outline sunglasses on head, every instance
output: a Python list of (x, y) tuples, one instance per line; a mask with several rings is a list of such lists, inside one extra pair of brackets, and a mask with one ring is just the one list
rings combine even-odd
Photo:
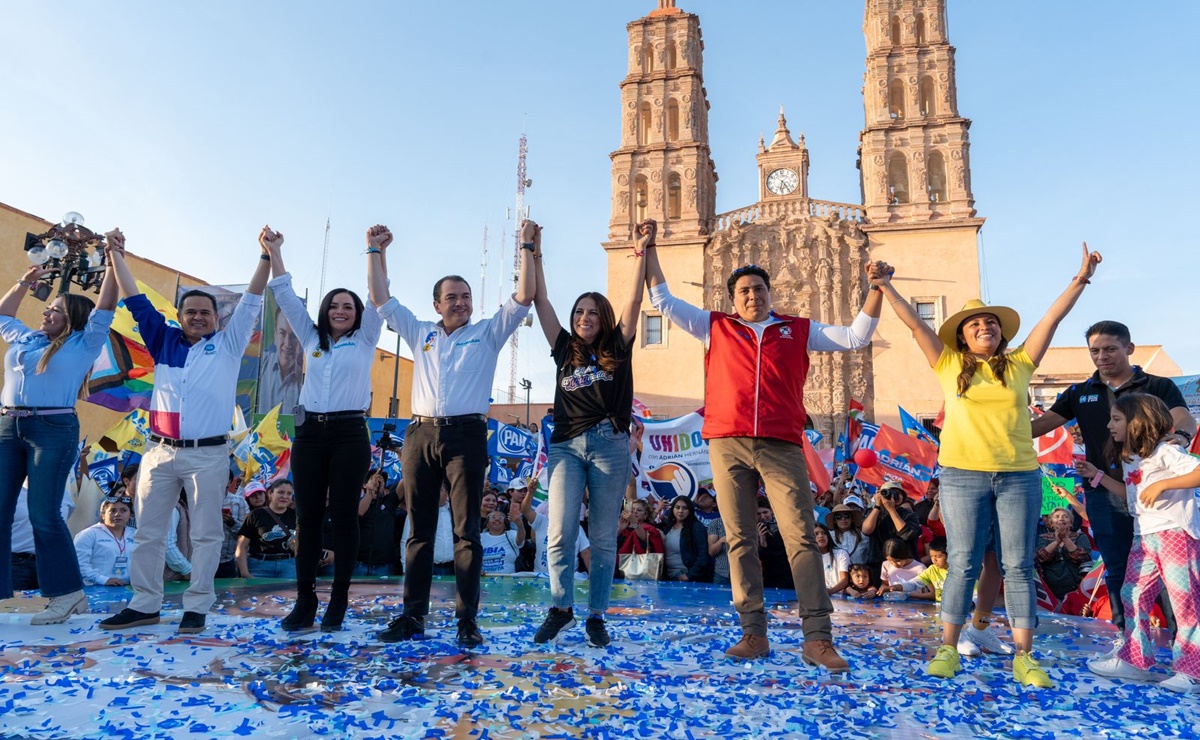
[(106, 496), (103, 501), (107, 504), (123, 504), (129, 507), (133, 506), (131, 498), (124, 496)]

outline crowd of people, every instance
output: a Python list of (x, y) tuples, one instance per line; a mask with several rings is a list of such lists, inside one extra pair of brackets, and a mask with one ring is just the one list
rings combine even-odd
[[(485, 641), (477, 623), (481, 575), (537, 571), (551, 582), (546, 615), (533, 640), (545, 644), (575, 626), (575, 580), (587, 578), (586, 642), (600, 648), (612, 641), (605, 618), (614, 577), (657, 579), (728, 587), (743, 633), (727, 656), (750, 661), (770, 653), (764, 588), (792, 589), (804, 637), (801, 659), (835, 673), (850, 670), (834, 643), (831, 596), (859, 599), (922, 599), (938, 603), (942, 641), (924, 672), (949, 680), (982, 651), (1012, 655), (1012, 678), (1022, 686), (1050, 687), (1054, 681), (1035, 655), (1036, 581), (1062, 596), (1078, 587), (1096, 547), (1103, 556), (1115, 623), (1123, 632), (1111, 652), (1088, 662), (1096, 674), (1144, 681), (1154, 660), (1149, 619), (1157, 599), (1176, 641), (1175, 675), (1158, 685), (1180, 692), (1199, 692), (1200, 463), (1185, 451), (1197, 429), (1175, 384), (1129, 365), (1133, 343), (1124, 325), (1103, 320), (1086, 332), (1097, 375), (1065, 391), (1047, 414), (1030, 420), (1029, 379), (1102, 259), (1084, 245), (1081, 267), (1020, 346), (1010, 348), (1021, 322), (1014, 310), (973, 300), (934, 331), (892, 284), (892, 265), (866, 263), (867, 298), (851, 326), (833, 326), (772, 311), (769, 272), (754, 264), (735, 269), (725, 284), (733, 312), (706, 311), (672, 295), (659, 262), (654, 221), (639, 225), (630, 295), (617, 305), (595, 291), (577, 297), (563, 325), (551, 305), (542, 264), (542, 229), (528, 220), (521, 225), (517, 289), (494, 317), (474, 322), (470, 285), (457, 274), (439, 279), (431, 291), (438, 322), (423, 321), (390, 294), (386, 257), (394, 237), (385, 225), (366, 231), (368, 302), (344, 287), (325, 294), (313, 322), (292, 289), (279, 232), (263, 227), (256, 271), (226, 327), (219, 328), (213, 296), (192, 290), (180, 299), (178, 327), (168, 323), (140, 291), (124, 260), (124, 234), (106, 233), (107, 267), (98, 302), (66, 294), (49, 303), (37, 330), (14, 319), (17, 305), (42, 274), (36, 266), (0, 300), (0, 333), (8, 343), (0, 424), (0, 539), (21, 507), (30, 536), (11, 541), (12, 569), (0, 573), (0, 598), (35, 579), (48, 604), (34, 624), (57, 623), (88, 609), (83, 584), (132, 587), (128, 608), (99, 622), (101, 629), (118, 630), (159, 623), (165, 580), (187, 580), (179, 632), (200, 633), (213, 600), (216, 576), (293, 580), (297, 598), (279, 626), (289, 632), (317, 628), (317, 577), (332, 578), (319, 629), (342, 629), (353, 576), (403, 574), (403, 607), (376, 636), (387, 643), (423, 637), (433, 575), (455, 577), (457, 644), (471, 650)], [(803, 452), (807, 419), (803, 398), (811, 352), (849, 352), (869, 345), (885, 301), (907, 327), (945, 394), (938, 477), (921, 493), (892, 480), (874, 489), (839, 469), (828, 491), (811, 486)], [(705, 437), (712, 465), (712, 485), (670, 501), (639, 499), (631, 480), (632, 353), (645, 289), (657, 311), (706, 346)], [(75, 394), (107, 335), (119, 289), (155, 363), (148, 450), (90, 515), (61, 511), (79, 437)], [(291, 480), (244, 488), (230, 474), (226, 410), (233, 407), (236, 370), (268, 287), (304, 349), (307, 365), (297, 407)], [(557, 370), (545, 498), (520, 479), (501, 492), (487, 485), (486, 411), (498, 353), (533, 305)], [(371, 467), (371, 445), (364, 421), (373, 351), (385, 323), (402, 337), (414, 354), (413, 416), (404, 438), (399, 487)], [(1063, 490), (1063, 507), (1042, 518), (1042, 477), (1031, 440), (1067, 422), (1077, 422), (1085, 449), (1080, 496)], [(988, 626), (1002, 586), (1012, 646)], [(81, 470), (68, 504), (84, 501)]]

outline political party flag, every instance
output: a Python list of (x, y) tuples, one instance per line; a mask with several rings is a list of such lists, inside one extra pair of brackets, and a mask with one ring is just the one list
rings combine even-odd
[(1034, 575), (1037, 607), (1046, 611), (1053, 612), (1057, 612), (1059, 607), (1059, 601), (1048, 587), (1040, 573), (1035, 570)]
[(921, 422), (904, 409), (902, 407), (898, 407), (900, 418), (904, 432), (909, 435), (926, 442), (936, 447), (940, 446), (938, 441)]
[(119, 456), (114, 455), (88, 463), (88, 476), (99, 486), (100, 490), (106, 493), (110, 491), (115, 483), (119, 481)]
[(149, 433), (149, 416), (147, 411), (143, 409), (135, 409), (102, 435), (96, 444), (107, 452), (114, 453), (121, 451), (130, 451), (140, 455), (145, 453), (147, 437)]
[[(899, 481), (910, 497), (918, 500), (923, 498), (937, 462), (938, 451), (936, 447), (886, 425), (879, 425), (869, 445), (877, 454), (878, 462), (874, 467), (858, 469), (857, 477), (860, 481), (877, 487), (888, 481)], [(864, 443), (858, 448), (869, 447)]]
[(830, 489), (830, 479), (829, 472), (825, 467), (812, 444), (806, 439), (803, 445), (803, 449), (809, 481), (814, 485), (818, 493), (823, 493)]
[(545, 415), (540, 423), (540, 431), (537, 438), (537, 450), (534, 458), (533, 471), (533, 476), (537, 481), (537, 489), (533, 492), (535, 504), (548, 500), (549, 483), (548, 454), (550, 443), (554, 427), (553, 416)]
[[(246, 482), (257, 479), (269, 482), (277, 477), (283, 464), (290, 464), (291, 441), (279, 431), (278, 424), (280, 407), (277, 405), (261, 419), (258, 425), (234, 447), (233, 454)], [(289, 452), (287, 457), (283, 458), (284, 452)]]
[[(1035, 439), (1034, 444), (1037, 454), (1039, 464), (1068, 467), (1073, 465), (1072, 455), (1074, 446), (1073, 436), (1065, 426), (1061, 426), (1048, 433)], [(1035, 416), (1041, 416), (1042, 412), (1035, 407), (1031, 406), (1031, 410)], [(1055, 472), (1061, 473), (1066, 472), (1065, 469), (1059, 468)]]

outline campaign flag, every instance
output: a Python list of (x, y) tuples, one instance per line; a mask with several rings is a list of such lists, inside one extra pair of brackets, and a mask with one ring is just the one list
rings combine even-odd
[(856, 478), (865, 483), (877, 487), (888, 481), (899, 481), (910, 498), (919, 500), (923, 498), (937, 462), (938, 451), (936, 447), (886, 425), (879, 425), (871, 440), (870, 448), (877, 453), (878, 463), (870, 468), (859, 468)]
[[(403, 479), (402, 462), (402, 452), (409, 420), (379, 417), (366, 419), (371, 440), (372, 467), (382, 468), (387, 476), (388, 485), (394, 485)], [(384, 425), (388, 425), (385, 438)]]
[(849, 403), (845, 429), (844, 433), (839, 435), (839, 452), (837, 456), (837, 461), (844, 461), (852, 459), (855, 449), (854, 442), (861, 435), (863, 422), (865, 421), (865, 408), (861, 402), (851, 397)]
[(639, 494), (670, 500), (680, 495), (694, 497), (700, 486), (711, 484), (712, 476), (708, 452), (708, 443), (701, 434), (704, 418), (699, 411), (669, 420), (634, 420), (641, 423), (640, 431), (635, 429), (633, 453)]
[(537, 443), (532, 433), (522, 428), (505, 424), (489, 417), (487, 447), (492, 463), (488, 481), (503, 489), (516, 478), (527, 478), (532, 475), (534, 467), (534, 459), (537, 453)]
[(813, 429), (806, 429), (805, 434), (809, 443), (815, 448), (825, 437), (819, 432)]
[[(1061, 426), (1048, 433), (1035, 439), (1034, 444), (1037, 454), (1039, 464), (1073, 467), (1072, 455), (1074, 446), (1073, 436), (1065, 426)], [(1031, 406), (1031, 409), (1036, 416), (1042, 416), (1041, 411)], [(1066, 472), (1061, 469), (1055, 472)]]
[(642, 418), (650, 418), (652, 414), (651, 410), (643, 403), (635, 397), (632, 402), (632, 410), (633, 414)]
[(830, 489), (830, 479), (829, 472), (825, 467), (810, 441), (804, 440), (803, 449), (808, 476), (810, 483), (814, 485), (818, 495)]
[(1059, 607), (1059, 601), (1048, 587), (1039, 571), (1034, 570), (1034, 576), (1037, 607), (1046, 611), (1053, 612), (1057, 612)]
[(119, 480), (119, 457), (115, 454), (103, 459), (88, 463), (88, 475), (98, 486), (106, 495)]
[(1069, 508), (1068, 502), (1055, 489), (1056, 487), (1063, 492), (1071, 492), (1075, 489), (1076, 481), (1074, 477), (1062, 477), (1053, 475), (1048, 470), (1046, 466), (1042, 466), (1043, 477), (1041, 481), (1042, 495), (1041, 515), (1045, 516), (1058, 508)]
[[(290, 466), (290, 455), (291, 441), (279, 429), (279, 415), (280, 407), (276, 406), (261, 419), (252, 432), (248, 434), (234, 447), (233, 454), (243, 474), (243, 480), (248, 481), (255, 479), (268, 483), (278, 477), (284, 465)], [(285, 457), (284, 452), (290, 453)]]
[(134, 409), (119, 422), (104, 433), (95, 444), (107, 452), (114, 453), (127, 450), (141, 455), (145, 452), (147, 439), (149, 432), (149, 416), (147, 411), (143, 409)]
[(537, 489), (533, 492), (535, 504), (548, 500), (549, 481), (548, 456), (554, 425), (552, 416), (546, 414), (540, 422), (540, 431), (537, 438), (537, 449), (534, 460), (532, 476), (537, 479)]
[(940, 446), (939, 442), (918, 419), (914, 417), (902, 407), (898, 407), (902, 427), (905, 433), (911, 436), (931, 444), (936, 447)]

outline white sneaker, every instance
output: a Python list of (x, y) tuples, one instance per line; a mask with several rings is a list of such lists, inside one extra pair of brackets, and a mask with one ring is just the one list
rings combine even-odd
[(1108, 652), (1098, 656), (1094, 660), (1106, 660), (1119, 658), (1118, 653), (1126, 644), (1126, 639), (1124, 633), (1122, 633), (1112, 640), (1112, 647)]
[(1125, 661), (1115, 658), (1097, 658), (1087, 661), (1087, 667), (1092, 672), (1105, 677), (1136, 681), (1150, 681), (1153, 677), (1149, 671), (1140, 669)]
[(1177, 672), (1157, 685), (1160, 687), (1174, 692), (1193, 694), (1200, 693), (1200, 682), (1183, 673)]
[(1004, 642), (993, 632), (987, 629), (981, 630), (977, 629), (971, 624), (967, 624), (960, 634), (958, 649), (961, 655), (968, 657), (974, 657), (979, 655), (981, 651), (985, 651), (998, 654), (1011, 655), (1015, 652), (1013, 647)]
[(88, 612), (88, 602), (84, 591), (80, 590), (72, 593), (51, 598), (44, 611), (32, 617), (30, 623), (34, 625), (44, 625), (63, 623), (73, 614), (83, 614)]

